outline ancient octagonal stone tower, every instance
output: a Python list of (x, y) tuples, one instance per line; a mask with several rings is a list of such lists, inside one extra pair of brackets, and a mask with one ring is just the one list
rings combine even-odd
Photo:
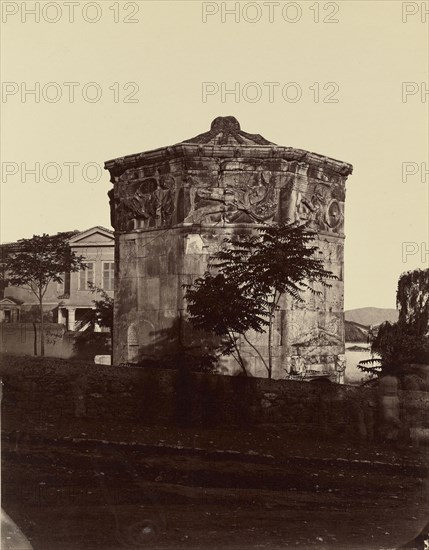
[[(275, 359), (273, 377), (330, 375), (332, 379), (341, 380), (344, 366), (343, 261), (345, 183), (353, 168), (349, 164), (303, 150), (275, 145), (262, 137), (244, 132), (235, 117), (219, 117), (213, 121), (210, 131), (176, 145), (106, 161), (114, 188), (110, 191), (111, 217), (116, 237), (115, 318), (113, 364), (172, 355), (184, 346), (197, 348), (202, 339), (192, 331), (186, 319), (183, 284), (189, 283), (206, 271), (208, 256), (218, 250), (226, 235), (254, 232), (260, 223), (279, 222), (306, 222), (318, 235), (318, 244), (327, 268), (339, 276), (330, 288), (322, 288), (322, 296), (307, 295), (305, 304), (296, 304), (285, 298), (276, 319), (273, 355)], [(266, 370), (255, 351), (241, 343), (249, 371), (256, 376), (266, 376)], [(262, 356), (267, 356), (266, 335), (251, 335)], [(234, 373), (238, 368), (231, 357), (224, 365), (226, 372)]]

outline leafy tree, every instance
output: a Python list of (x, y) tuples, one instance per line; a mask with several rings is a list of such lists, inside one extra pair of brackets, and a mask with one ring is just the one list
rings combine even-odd
[(399, 278), (396, 297), (399, 310), (399, 320), (395, 323), (384, 322), (380, 327), (377, 334), (372, 342), (371, 351), (374, 356), (370, 359), (361, 361), (357, 366), (363, 372), (379, 375), (393, 371), (397, 374), (406, 370), (406, 366), (413, 363), (422, 364), (429, 364), (429, 303), (427, 299), (429, 287), (429, 269), (422, 270), (418, 269), (402, 274)]
[[(239, 353), (236, 334), (240, 334), (257, 351), (267, 370), (268, 378), (272, 376), (273, 361), (272, 350), (273, 322), (281, 299), (285, 294), (298, 302), (305, 302), (302, 293), (307, 290), (315, 294), (321, 294), (321, 291), (315, 290), (312, 285), (316, 281), (327, 287), (326, 279), (336, 279), (335, 275), (323, 268), (323, 261), (315, 257), (318, 247), (314, 245), (315, 233), (308, 230), (304, 225), (288, 224), (274, 224), (260, 228), (257, 235), (249, 235), (238, 239), (229, 237), (224, 240), (225, 247), (210, 259), (209, 268), (215, 270), (219, 276), (214, 276), (207, 272), (204, 276), (188, 286), (186, 296), (191, 321), (196, 327), (229, 337), (230, 347), (234, 349), (241, 367), (245, 372), (245, 365)], [(268, 331), (268, 364), (246, 335), (249, 330), (260, 332)]]
[(409, 324), (384, 322), (379, 328), (377, 335), (372, 343), (371, 348), (372, 358), (362, 361), (357, 365), (360, 371), (376, 375), (380, 375), (393, 370), (397, 372), (408, 364), (415, 363), (429, 363), (429, 337), (423, 335), (413, 326)]
[(212, 332), (219, 337), (224, 337), (221, 354), (233, 356), (241, 367), (243, 374), (247, 376), (246, 366), (237, 343), (238, 335), (242, 335), (246, 340), (258, 353), (265, 363), (257, 348), (247, 339), (246, 332), (252, 329), (258, 332), (263, 332), (268, 324), (266, 318), (266, 305), (263, 297), (252, 293), (249, 288), (242, 287), (238, 290), (236, 282), (228, 279), (221, 273), (213, 276), (208, 271), (203, 277), (196, 279), (193, 284), (187, 286), (186, 298), (188, 303), (187, 309), (190, 315), (190, 320), (195, 328), (208, 332)]
[(63, 279), (61, 274), (65, 272), (74, 272), (86, 267), (82, 256), (78, 256), (70, 250), (68, 242), (71, 233), (61, 233), (52, 236), (45, 234), (39, 236), (35, 234), (32, 238), (19, 240), (16, 248), (6, 255), (4, 259), (4, 266), (7, 277), (8, 283), (13, 286), (21, 287), (32, 292), (37, 297), (39, 308), (40, 334), (40, 355), (44, 356), (45, 351), (44, 346), (45, 340), (43, 310), (43, 300), (49, 285), (52, 281), (61, 283)]
[(95, 311), (95, 321), (102, 327), (109, 328), (112, 333), (113, 325), (114, 298), (108, 295), (108, 293), (103, 289), (91, 284), (93, 292), (98, 292), (101, 296), (99, 299), (93, 300), (96, 308)]
[(99, 287), (93, 283), (88, 283), (90, 290), (99, 295), (93, 302), (95, 306), (95, 310), (90, 310), (85, 316), (85, 322), (90, 323), (90, 328), (78, 336), (77, 344), (77, 353), (84, 356), (86, 352), (90, 357), (94, 350), (94, 345), (96, 345), (100, 353), (105, 351), (101, 350), (102, 344), (106, 340), (99, 338), (103, 335), (94, 332), (94, 327), (96, 324), (109, 329), (111, 342), (110, 347), (110, 354), (112, 353), (113, 347), (113, 326), (114, 304), (114, 298), (109, 295), (103, 288)]
[(429, 290), (429, 269), (414, 269), (416, 270), (406, 272), (401, 275), (398, 282), (396, 297), (397, 306), (399, 310), (399, 318), (398, 322), (403, 325), (412, 325), (417, 332), (422, 335), (429, 335), (429, 302), (428, 298)]

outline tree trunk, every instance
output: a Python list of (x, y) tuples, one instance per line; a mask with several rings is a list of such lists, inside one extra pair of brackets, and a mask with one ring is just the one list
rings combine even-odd
[(39, 300), (40, 316), (40, 356), (44, 357), (45, 353), (44, 340), (44, 330), (43, 309), (43, 300), (41, 296), (40, 296)]
[(271, 379), (272, 377), (272, 329), (273, 317), (273, 313), (272, 311), (269, 319), (268, 336), (268, 378)]
[(268, 331), (268, 378), (271, 379), (272, 377), (273, 362), (272, 349), (272, 343), (273, 323), (278, 304), (280, 299), (281, 295), (279, 295), (275, 292), (273, 296), (273, 300), (270, 312)]
[(261, 353), (255, 345), (251, 343), (251, 342), (246, 336), (244, 332), (242, 335), (246, 341), (256, 352), (259, 356), (263, 364), (267, 371), (268, 373), (268, 366), (264, 358)]
[(113, 332), (113, 327), (110, 327), (111, 345), (110, 355), (111, 357), (111, 366), (113, 366), (113, 337), (114, 339)]
[(37, 356), (37, 324), (35, 321), (31, 324), (33, 324), (33, 334), (34, 338), (33, 343), (34, 355)]
[(235, 338), (228, 333), (231, 343), (232, 341), (233, 346), (235, 349), (238, 357), (237, 361), (241, 367), (244, 375), (247, 377), (248, 375), (244, 361), (242, 357), (239, 349), (236, 343), (236, 342)]

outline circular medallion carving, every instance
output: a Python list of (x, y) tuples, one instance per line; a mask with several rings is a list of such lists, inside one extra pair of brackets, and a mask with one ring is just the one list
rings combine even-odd
[(336, 200), (332, 200), (329, 205), (327, 211), (327, 219), (328, 225), (332, 228), (334, 228), (338, 226), (342, 218), (342, 215), (340, 205), (338, 201)]

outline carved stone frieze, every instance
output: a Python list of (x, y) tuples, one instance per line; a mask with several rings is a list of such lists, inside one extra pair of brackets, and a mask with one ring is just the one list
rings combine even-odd
[(257, 135), (245, 134), (234, 117), (220, 117), (214, 121), (210, 131), (172, 147), (137, 155), (132, 155), (105, 163), (111, 173), (114, 189), (110, 194), (112, 223), (117, 231), (165, 228), (177, 225), (193, 223), (205, 225), (270, 222), (304, 222), (315, 231), (342, 235), (343, 231), (346, 174), (351, 171), (351, 166), (301, 150), (279, 147)]
[(271, 171), (263, 171), (250, 175), (246, 173), (222, 172), (218, 180), (218, 187), (200, 187), (194, 178), (190, 178), (190, 211), (184, 221), (188, 223), (216, 223), (222, 221), (228, 223), (253, 223), (273, 219), (278, 209), (278, 189), (275, 188)]
[(341, 196), (336, 186), (331, 187), (329, 184), (323, 184), (319, 182), (310, 182), (304, 177), (298, 175), (289, 186), (289, 193), (283, 195), (283, 200), (286, 204), (282, 206), (285, 213), (284, 220), (291, 223), (296, 222), (303, 222), (307, 223), (308, 227), (316, 232), (321, 231), (335, 233), (343, 233), (344, 209), (344, 202), (340, 200)]
[(251, 171), (221, 171), (216, 175), (202, 179), (194, 175), (187, 175), (184, 183), (171, 175), (157, 175), (135, 182), (121, 182), (116, 191), (110, 193), (111, 205), (112, 223), (117, 230), (164, 228), (183, 223), (210, 224), (227, 223), (253, 223), (274, 221), (307, 223), (309, 228), (317, 232), (321, 231), (336, 234), (342, 234), (344, 218), (344, 203), (336, 198), (339, 194), (326, 184), (314, 183), (299, 175), (287, 185), (278, 182), (275, 174), (268, 170), (260, 170)]
[(137, 184), (120, 187), (120, 197), (114, 194), (110, 194), (111, 213), (112, 223), (117, 230), (125, 231), (137, 228), (156, 228), (169, 227), (172, 223), (172, 219), (175, 209), (175, 179), (170, 175), (160, 175), (158, 172), (154, 177), (145, 179)]

